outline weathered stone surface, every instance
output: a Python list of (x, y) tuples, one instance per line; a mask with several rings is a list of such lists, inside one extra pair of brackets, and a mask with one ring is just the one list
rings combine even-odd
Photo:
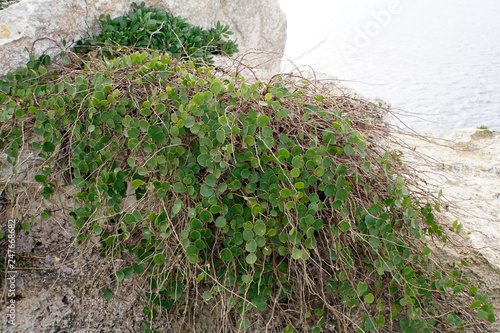
[[(29, 57), (25, 49), (32, 50), (35, 57), (45, 53), (53, 56), (64, 50), (61, 41), (79, 40), (86, 37), (88, 33), (95, 34), (99, 32), (98, 17), (102, 14), (117, 17), (127, 13), (133, 0), (119, 0), (115, 1), (99, 0), (24, 0), (0, 11), (0, 76), (25, 64)], [(245, 63), (255, 65), (272, 72), (279, 71), (286, 40), (286, 19), (276, 0), (259, 0), (253, 1), (235, 0), (145, 0), (146, 5), (164, 8), (174, 14), (187, 18), (189, 22), (209, 29), (218, 21), (224, 24), (228, 24), (235, 33), (233, 36), (238, 40), (240, 52)]]
[[(449, 243), (433, 247), (437, 254), (448, 259), (448, 262), (466, 260), (470, 267), (463, 268), (465, 277), (469, 278), (488, 295), (494, 307), (497, 318), (500, 314), (500, 170), (500, 133), (495, 131), (477, 130), (459, 130), (447, 133), (427, 132), (416, 134), (400, 133), (399, 137), (408, 145), (404, 160), (415, 168), (425, 180), (430, 195), (442, 190), (441, 207), (445, 207), (439, 217), (441, 223), (451, 225), (456, 219), (463, 227), (459, 235), (448, 233)], [(492, 332), (499, 332), (500, 327), (498, 322)]]

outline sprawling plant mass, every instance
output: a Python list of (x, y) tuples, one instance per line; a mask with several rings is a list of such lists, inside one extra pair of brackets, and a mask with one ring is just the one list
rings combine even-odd
[[(346, 96), (319, 95), (310, 82), (277, 75), (268, 82), (247, 83), (240, 75), (224, 76), (210, 68), (202, 67), (164, 55), (144, 52), (128, 54), (107, 61), (90, 58), (78, 66), (44, 67), (32, 60), (25, 69), (9, 74), (0, 86), (1, 146), (14, 170), (20, 164), (19, 151), (29, 144), (45, 162), (34, 179), (40, 186), (38, 194), (49, 199), (62, 179), (75, 186), (77, 207), (70, 214), (79, 244), (98, 238), (102, 244), (101, 256), (108, 259), (123, 258), (122, 266), (115, 270), (116, 284), (125, 279), (135, 279), (144, 285), (144, 331), (154, 331), (157, 318), (166, 318), (181, 325), (186, 313), (196, 316), (196, 302), (213, 302), (214, 316), (220, 313), (221, 330), (234, 331), (262, 325), (272, 331), (318, 331), (327, 324), (348, 331), (392, 331), (399, 328), (405, 332), (464, 331), (466, 324), (477, 331), (485, 331), (476, 317), (495, 321), (487, 298), (477, 294), (477, 289), (460, 280), (459, 272), (448, 272), (434, 262), (425, 237), (442, 234), (443, 229), (433, 218), (440, 205), (415, 199), (406, 185), (413, 179), (399, 160), (400, 153), (382, 147), (387, 126), (379, 117), (382, 107)], [(51, 211), (44, 211), (41, 219), (49, 219)], [(108, 299), (113, 297), (110, 287), (104, 294)]]

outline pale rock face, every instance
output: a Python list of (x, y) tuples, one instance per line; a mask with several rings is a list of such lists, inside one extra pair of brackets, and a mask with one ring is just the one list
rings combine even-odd
[[(102, 14), (109, 14), (112, 18), (126, 14), (130, 10), (133, 0), (24, 0), (0, 11), (0, 76), (25, 65), (30, 55), (25, 49), (32, 50), (36, 58), (43, 53), (53, 56), (63, 51), (61, 40), (74, 41), (99, 33), (98, 17)], [(276, 0), (144, 0), (147, 7), (159, 7), (186, 18), (190, 23), (211, 29), (217, 21), (229, 26), (238, 42), (241, 57), (244, 63), (272, 72), (278, 72), (286, 41), (286, 19)], [(247, 51), (252, 54), (243, 56)], [(260, 52), (251, 52), (256, 49)], [(140, 0), (134, 1), (140, 4)]]

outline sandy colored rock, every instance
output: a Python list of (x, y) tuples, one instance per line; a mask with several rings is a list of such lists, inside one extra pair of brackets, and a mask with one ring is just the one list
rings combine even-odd
[[(419, 166), (417, 170), (421, 172), (429, 186), (429, 191), (435, 194), (441, 189), (444, 198), (455, 207), (458, 214), (455, 218), (464, 225), (464, 231), (471, 240), (473, 245), (483, 254), (490, 264), (500, 271), (500, 136), (500, 132), (466, 130), (460, 130), (448, 133), (420, 133), (421, 137), (413, 136), (407, 136), (401, 137), (409, 148), (435, 164), (435, 169), (428, 165)], [(409, 163), (416, 162), (412, 158)]]
[(494, 132), (470, 129), (472, 130), (459, 130), (447, 133), (426, 132), (415, 135), (397, 135), (408, 147), (404, 160), (414, 166), (426, 183), (429, 193), (436, 196), (442, 190), (441, 204), (443, 209), (439, 221), (451, 226), (454, 221), (464, 226), (459, 234), (448, 232), (449, 244), (441, 244), (435, 247), (437, 255), (448, 259), (448, 263), (464, 260), (470, 265), (463, 268), (465, 276), (487, 293), (494, 306), (497, 318), (500, 316), (500, 153), (500, 132)]
[[(30, 55), (25, 49), (32, 50), (36, 58), (43, 53), (53, 56), (64, 50), (61, 40), (74, 41), (99, 33), (98, 19), (101, 14), (105, 15), (109, 14), (112, 18), (124, 15), (131, 7), (132, 0), (107, 1), (103, 0), (24, 0), (0, 11), (0, 75), (4, 75), (8, 72), (25, 65)], [(240, 60), (247, 64), (256, 65), (263, 69), (273, 72), (278, 72), (286, 41), (286, 19), (276, 0), (258, 0), (249, 2), (241, 0), (228, 1), (224, 0), (145, 0), (146, 6), (159, 7), (186, 18), (190, 23), (211, 29), (217, 21), (229, 26), (235, 32), (234, 37), (238, 40)]]

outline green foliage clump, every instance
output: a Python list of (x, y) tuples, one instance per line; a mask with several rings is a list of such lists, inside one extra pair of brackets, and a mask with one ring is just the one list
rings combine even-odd
[[(76, 189), (77, 208), (70, 212), (75, 236), (80, 243), (99, 238), (102, 258), (132, 258), (114, 272), (117, 284), (126, 279), (135, 279), (144, 286), (144, 331), (152, 332), (159, 317), (182, 322), (186, 309), (195, 302), (211, 302), (228, 331), (244, 330), (257, 325), (260, 317), (277, 332), (318, 331), (327, 323), (333, 323), (340, 330), (354, 332), (386, 331), (398, 327), (405, 332), (464, 331), (466, 326), (478, 332), (484, 331), (483, 320), (495, 321), (488, 297), (477, 293), (477, 288), (462, 280), (458, 263), (453, 271), (445, 270), (434, 260), (426, 239), (435, 235), (444, 239), (443, 227), (434, 219), (440, 205), (416, 200), (406, 184), (410, 181), (397, 151), (381, 149), (371, 136), (381, 139), (380, 128), (371, 122), (369, 113), (379, 113), (376, 104), (362, 110), (353, 98), (314, 94), (303, 82), (286, 82), (284, 75), (267, 82), (248, 83), (237, 75), (223, 77), (212, 68), (201, 67), (163, 55), (145, 52), (124, 55), (108, 61), (89, 58), (81, 69), (45, 67), (31, 60), (27, 68), (9, 74), (0, 86), (1, 144), (14, 170), (19, 165), (19, 152), (30, 140), (32, 147), (45, 162), (35, 177), (42, 196), (48, 200), (57, 189), (56, 183), (65, 177)], [(102, 288), (107, 301), (113, 297), (112, 287)], [(52, 212), (43, 211), (41, 220), (47, 220)]]
[(231, 56), (239, 51), (235, 41), (228, 39), (234, 33), (229, 30), (229, 26), (225, 26), (217, 22), (214, 28), (207, 31), (198, 26), (187, 23), (186, 19), (173, 15), (158, 8), (147, 8), (143, 2), (139, 5), (132, 3), (133, 8), (127, 15), (111, 19), (109, 15), (105, 17), (102, 15), (99, 21), (103, 32), (91, 39), (78, 41), (74, 51), (81, 52), (86, 52), (96, 47), (110, 47), (111, 51), (117, 46), (123, 46), (145, 48), (156, 50), (167, 50), (176, 58), (183, 58), (212, 63), (212, 55), (221, 54)]

